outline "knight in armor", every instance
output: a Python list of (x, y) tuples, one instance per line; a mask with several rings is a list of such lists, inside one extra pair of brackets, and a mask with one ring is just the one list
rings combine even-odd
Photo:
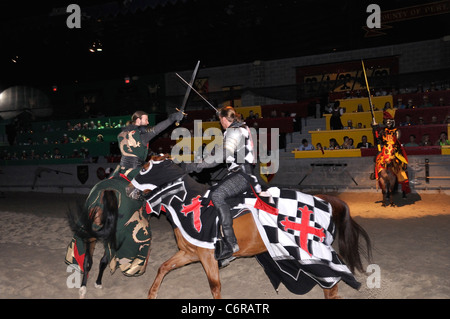
[[(385, 122), (387, 126), (379, 131), (379, 127), (374, 127), (375, 135), (377, 141), (379, 153), (376, 158), (375, 171), (376, 178), (378, 181), (378, 175), (381, 170), (386, 168), (389, 162), (393, 162), (393, 170), (397, 177), (398, 182), (401, 184), (402, 188), (403, 196), (411, 192), (409, 185), (409, 181), (407, 171), (407, 167), (408, 161), (406, 152), (399, 140), (400, 138), (400, 131), (396, 128), (394, 119), (387, 118)], [(393, 158), (390, 158), (392, 153)]]
[(136, 111), (132, 116), (129, 124), (122, 128), (122, 130), (118, 135), (118, 142), (122, 157), (119, 165), (115, 173), (118, 172), (126, 176), (130, 181), (137, 174), (147, 158), (148, 152), (148, 143), (155, 137), (175, 122), (182, 120), (184, 116), (183, 112), (176, 112), (169, 115), (169, 117), (152, 128), (148, 127), (148, 114), (143, 111)]
[[(231, 257), (233, 253), (239, 251), (239, 247), (237, 241), (232, 225), (233, 223), (229, 205), (227, 199), (232, 198), (245, 192), (250, 191), (252, 186), (258, 194), (262, 189), (253, 173), (254, 165), (256, 161), (256, 155), (254, 151), (252, 137), (249, 129), (245, 124), (239, 120), (234, 108), (229, 105), (220, 109), (218, 113), (221, 125), (225, 129), (223, 145), (223, 158), (226, 162), (228, 166), (228, 175), (211, 189), (211, 199), (218, 213), (220, 223), (222, 228), (223, 244), (216, 244), (215, 257), (218, 260), (226, 259)], [(212, 168), (222, 163), (206, 158), (200, 163), (190, 163), (186, 165), (186, 172), (199, 172), (206, 168)]]

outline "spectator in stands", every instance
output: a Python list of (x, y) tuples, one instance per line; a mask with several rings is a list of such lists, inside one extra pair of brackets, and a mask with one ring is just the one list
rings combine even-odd
[(73, 158), (80, 158), (82, 157), (78, 150), (79, 149), (74, 149), (73, 152), (70, 157)]
[(353, 123), (351, 119), (350, 118), (347, 122), (346, 130), (347, 129), (353, 129)]
[(409, 142), (404, 145), (406, 147), (416, 147), (420, 145), (416, 143), (416, 136), (413, 134), (412, 133), (409, 137)]
[(418, 106), (421, 108), (433, 107), (431, 106), (434, 106), (430, 103), (427, 95), (424, 95), (423, 97), (423, 101), (422, 105)]
[(431, 118), (431, 120), (430, 124), (439, 124), (438, 121), (437, 116), (433, 115)]
[(436, 141), (435, 145), (442, 146), (446, 146), (450, 145), (450, 141), (448, 140), (447, 133), (444, 131), (443, 130), (440, 134), (438, 141)]
[(317, 149), (315, 150), (322, 150), (323, 152), (323, 148), (321, 143), (319, 143), (321, 142), (317, 143), (315, 148)]
[(331, 114), (330, 121), (330, 126), (331, 130), (338, 130), (343, 129), (343, 125), (341, 121), (341, 116), (343, 115), (344, 111), (340, 106), (340, 102), (339, 101), (335, 101), (333, 107)]
[(354, 142), (353, 138), (348, 137), (345, 139), (344, 137), (344, 143), (342, 145), (342, 149), (353, 149), (355, 148), (354, 143)]
[(418, 125), (425, 125), (425, 122), (423, 117), (421, 115), (418, 120)]
[(335, 138), (331, 138), (330, 140), (329, 138), (329, 149), (331, 150), (335, 149), (339, 149), (340, 146), (339, 145)]
[(422, 137), (422, 139), (420, 143), (420, 146), (432, 146), (432, 141), (431, 143), (429, 134), (424, 134)]
[(400, 126), (407, 126), (414, 125), (416, 124), (411, 121), (411, 116), (408, 114), (406, 114), (405, 117), (405, 121), (400, 123)]
[(249, 112), (249, 116), (245, 119), (247, 120), (251, 120), (256, 118), (254, 114), (253, 110), (250, 110)]
[(104, 129), (104, 127), (101, 122), (102, 121), (97, 121), (97, 129)]
[(44, 145), (48, 145), (49, 143), (48, 138), (46, 137), (44, 137), (43, 142)]
[(405, 109), (406, 106), (403, 104), (402, 99), (403, 98), (398, 98), (396, 108), (399, 109)]
[(71, 141), (66, 133), (64, 133), (63, 138), (61, 141), (61, 144), (66, 144), (71, 143)]
[(358, 104), (357, 109), (356, 113), (357, 112), (364, 112), (364, 110), (362, 104)]
[(307, 139), (302, 139), (302, 144), (299, 149), (299, 150), (303, 151), (308, 150), (314, 150), (314, 146), (313, 145), (309, 143)]
[(413, 103), (412, 99), (409, 99), (407, 104), (405, 108), (407, 109), (411, 109), (416, 108), (415, 104)]
[(437, 106), (445, 106), (444, 99), (445, 98), (441, 97), (439, 99), (439, 105)]
[(69, 122), (67, 122), (66, 125), (66, 130), (68, 131), (72, 131), (73, 129), (73, 127), (71, 123)]
[(366, 134), (365, 136), (364, 134), (361, 138), (361, 143), (360, 141), (357, 145), (357, 148), (370, 148), (374, 146), (369, 142), (368, 141)]
[(91, 129), (97, 129), (97, 127), (94, 122), (95, 121), (90, 121), (89, 125), (89, 129), (93, 130)]
[(54, 148), (53, 157), (55, 159), (59, 159), (63, 158), (63, 157), (59, 149), (60, 148), (55, 147), (57, 148)]
[(98, 134), (96, 140), (98, 142), (103, 142), (104, 140), (104, 138), (102, 134)]

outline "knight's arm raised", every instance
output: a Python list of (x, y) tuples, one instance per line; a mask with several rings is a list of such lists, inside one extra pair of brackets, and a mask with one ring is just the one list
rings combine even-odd
[(175, 122), (177, 121), (181, 121), (183, 119), (184, 115), (181, 111), (170, 114), (169, 116), (166, 120), (162, 121), (153, 127), (149, 128), (145, 128), (145, 132), (143, 132), (142, 137), (143, 142), (146, 144), (152, 139), (158, 135), (167, 128)]

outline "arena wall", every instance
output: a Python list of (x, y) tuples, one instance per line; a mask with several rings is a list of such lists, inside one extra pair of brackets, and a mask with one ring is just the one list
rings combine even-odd
[[(278, 172), (272, 177), (258, 175), (261, 184), (266, 187), (277, 186), (300, 189), (306, 191), (338, 191), (353, 190), (376, 191), (376, 181), (370, 179), (370, 175), (373, 171), (374, 165), (373, 157), (348, 157), (306, 158), (296, 159), (292, 156), (288, 158), (281, 158)], [(114, 169), (116, 164), (106, 163), (73, 164), (4, 166), (0, 168), (0, 192), (14, 191), (27, 192), (63, 193), (71, 193), (88, 194), (91, 188), (104, 177), (103, 173)], [(412, 191), (432, 190), (441, 191), (450, 191), (450, 154), (448, 155), (431, 155), (409, 156), (410, 164), (408, 168)], [(426, 179), (427, 161), (428, 163), (428, 183)], [(258, 166), (256, 172), (260, 172)]]

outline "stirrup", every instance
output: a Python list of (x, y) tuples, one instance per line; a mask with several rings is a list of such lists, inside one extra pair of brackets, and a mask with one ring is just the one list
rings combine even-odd
[(239, 247), (237, 243), (236, 243), (232, 245), (225, 241), (225, 240), (221, 239), (216, 242), (215, 247), (214, 255), (215, 259), (219, 261), (225, 259), (232, 257), (233, 253), (239, 251)]

